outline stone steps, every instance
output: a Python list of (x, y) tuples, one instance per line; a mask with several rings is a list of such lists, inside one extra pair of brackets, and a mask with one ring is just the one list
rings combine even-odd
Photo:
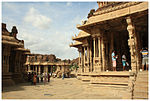
[(148, 83), (141, 82), (137, 82), (134, 86), (135, 88), (138, 87), (139, 88), (144, 87), (148, 87)]
[(148, 99), (148, 72), (146, 71), (142, 71), (144, 72), (139, 72), (137, 75), (134, 87), (133, 95), (133, 99)]
[(128, 86), (120, 85), (112, 85), (100, 84), (89, 84), (90, 86), (97, 87), (107, 87), (120, 88), (128, 89)]
[(140, 92), (145, 91), (143, 92), (148, 92), (148, 87), (142, 87), (136, 86), (134, 90), (134, 92)]
[(134, 93), (134, 94), (133, 98), (136, 99), (148, 99), (148, 91), (147, 93), (145, 92), (138, 92)]
[(141, 76), (139, 79), (139, 76), (136, 80), (139, 82), (148, 82), (148, 77), (142, 78)]
[(120, 82), (108, 81), (95, 81), (94, 83), (94, 81), (90, 83), (95, 84), (101, 84), (114, 85), (124, 85), (128, 86), (128, 82)]

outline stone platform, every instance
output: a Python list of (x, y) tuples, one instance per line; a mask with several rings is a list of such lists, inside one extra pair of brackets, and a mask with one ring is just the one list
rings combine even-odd
[(119, 71), (113, 72), (115, 71), (110, 71), (108, 72), (93, 73), (78, 73), (77, 79), (78, 77), (78, 79), (84, 81), (82, 82), (87, 82), (93, 84), (102, 84), (113, 85), (117, 85), (128, 86), (128, 84), (129, 78), (132, 73), (127, 71), (121, 71), (117, 72)]

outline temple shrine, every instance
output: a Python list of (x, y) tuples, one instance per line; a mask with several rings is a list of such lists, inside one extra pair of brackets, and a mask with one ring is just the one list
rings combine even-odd
[[(115, 85), (116, 87), (123, 86), (128, 88), (129, 95), (125, 94), (123, 98), (134, 98), (132, 99), (141, 98), (148, 98), (148, 71), (145, 70), (141, 72), (140, 69), (142, 69), (142, 59), (140, 51), (143, 47), (148, 47), (148, 2), (98, 2), (98, 10), (92, 9), (88, 15), (88, 20), (83, 21), (81, 25), (77, 23), (77, 27), (80, 31), (78, 35), (73, 36), (72, 39), (74, 42), (70, 44), (70, 47), (74, 47), (78, 49), (79, 53), (79, 62), (78, 79), (82, 80), (83, 82), (87, 82), (91, 84), (108, 85)], [(118, 55), (116, 71), (112, 71), (112, 57), (111, 55), (113, 50), (115, 50), (117, 55)], [(127, 61), (130, 65), (126, 67), (126, 71), (122, 71), (122, 55), (125, 54), (127, 58)], [(144, 88), (143, 93), (138, 89)]]

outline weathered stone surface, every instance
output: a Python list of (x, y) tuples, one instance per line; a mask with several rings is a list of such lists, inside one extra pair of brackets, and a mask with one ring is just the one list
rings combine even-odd
[[(18, 83), (23, 82), (25, 79), (25, 75), (27, 72), (25, 68), (25, 67), (24, 63), (25, 65), (27, 55), (30, 54), (30, 50), (29, 49), (25, 49), (24, 46), (24, 42), (23, 40), (19, 40), (17, 37), (17, 32), (18, 34), (17, 28), (14, 26), (13, 25), (12, 32), (9, 32), (6, 27), (6, 24), (2, 23), (2, 87), (7, 86), (11, 86)], [(15, 75), (18, 73), (20, 75)]]

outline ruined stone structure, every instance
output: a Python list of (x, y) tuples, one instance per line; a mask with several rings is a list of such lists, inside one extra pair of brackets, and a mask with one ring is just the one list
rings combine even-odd
[(61, 77), (63, 72), (64, 73), (65, 73), (66, 76), (69, 76), (70, 71), (69, 68), (70, 62), (69, 60), (65, 60), (61, 61), (61, 59), (56, 58), (56, 56), (51, 54), (51, 55), (34, 54), (33, 54), (31, 54), (31, 55), (27, 57), (26, 68), (28, 72), (35, 72), (40, 74), (43, 73), (51, 73), (55, 74), (59, 77)]
[(11, 32), (8, 31), (6, 27), (6, 24), (2, 23), (2, 86), (7, 86), (14, 85), (16, 83), (23, 82), (24, 80), (24, 79), (26, 72), (24, 63), (26, 62), (26, 58), (29, 53), (30, 55), (30, 51), (29, 49), (25, 49), (24, 46), (24, 41), (22, 40), (17, 39), (17, 34), (18, 32), (16, 27), (14, 25)]
[[(141, 67), (141, 58), (140, 49), (144, 47), (148, 47), (148, 2), (97, 2), (99, 7), (96, 11), (92, 9), (88, 15), (88, 19), (87, 21), (83, 21), (82, 25), (78, 24), (77, 28), (81, 30), (77, 36), (72, 37), (72, 40), (75, 40), (75, 42), (70, 44), (71, 47), (75, 47), (78, 48), (79, 54), (79, 70), (78, 77), (80, 76), (83, 82), (84, 81), (89, 81), (90, 83), (97, 84), (104, 84), (123, 85), (128, 87), (130, 94), (125, 98), (132, 98), (133, 94), (134, 86), (136, 80), (136, 76), (138, 73)], [(116, 71), (112, 72), (112, 58), (111, 56), (112, 50), (116, 50), (116, 54), (119, 56), (117, 60), (117, 73)], [(129, 67), (126, 69), (131, 71), (130, 72), (124, 71), (122, 71), (121, 55), (125, 54), (129, 63)], [(148, 93), (146, 93), (144, 98), (148, 98)]]

